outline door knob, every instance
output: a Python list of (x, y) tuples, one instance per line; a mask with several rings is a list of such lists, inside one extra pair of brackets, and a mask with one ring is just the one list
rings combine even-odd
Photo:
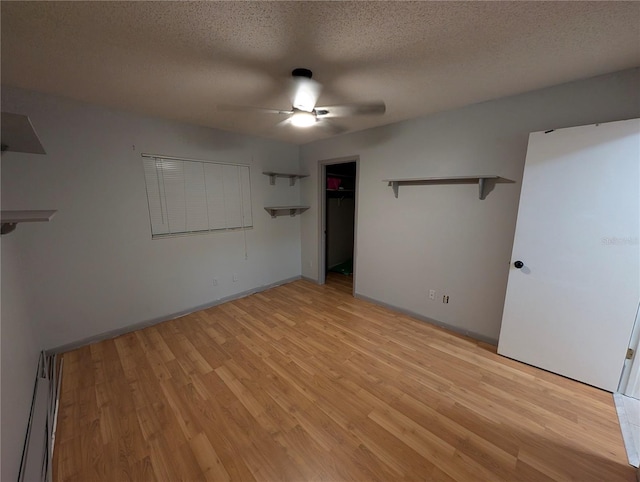
[(524, 266), (524, 264), (523, 262), (518, 260), (519, 261), (515, 261), (514, 264), (515, 268), (520, 269)]

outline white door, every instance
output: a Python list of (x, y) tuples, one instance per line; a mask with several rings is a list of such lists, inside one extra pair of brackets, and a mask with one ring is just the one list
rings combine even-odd
[(614, 392), (618, 386), (640, 296), (640, 256), (638, 243), (640, 218), (640, 119), (534, 133), (530, 135), (498, 350), (499, 354)]

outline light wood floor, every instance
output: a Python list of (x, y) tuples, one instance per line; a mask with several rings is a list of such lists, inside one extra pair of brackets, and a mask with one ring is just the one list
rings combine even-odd
[(266, 481), (525, 480), (634, 481), (636, 472), (627, 464), (611, 394), (498, 356), (495, 349), (352, 297), (349, 278), (332, 274), (332, 282), (323, 287), (302, 280), (136, 332), (66, 353), (54, 461), (56, 481), (190, 481), (205, 480)]

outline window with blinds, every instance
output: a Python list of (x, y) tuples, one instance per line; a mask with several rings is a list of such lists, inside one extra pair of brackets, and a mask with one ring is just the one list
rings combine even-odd
[(250, 179), (249, 166), (143, 155), (143, 161), (152, 235), (153, 238), (174, 235), (247, 228), (252, 226)]

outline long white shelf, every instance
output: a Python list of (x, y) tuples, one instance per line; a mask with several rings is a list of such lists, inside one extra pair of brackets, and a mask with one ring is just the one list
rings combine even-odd
[(50, 221), (57, 211), (55, 210), (2, 210), (0, 213), (0, 234), (6, 234), (14, 230), (18, 223), (31, 222), (46, 222)]
[(489, 188), (496, 183), (515, 183), (515, 181), (495, 175), (480, 175), (476, 176), (460, 176), (438, 177), (412, 178), (403, 178), (385, 179), (384, 182), (388, 182), (388, 185), (392, 187), (395, 197), (398, 198), (398, 193), (400, 185), (424, 185), (459, 184), (478, 184), (479, 188), (479, 199), (484, 199), (490, 190)]
[(46, 154), (46, 153), (38, 137), (28, 116), (5, 112), (1, 112), (1, 127), (0, 131), (1, 141), (1, 152), (8, 151), (39, 154)]
[(283, 173), (279, 172), (267, 171), (262, 174), (269, 176), (271, 185), (275, 185), (276, 178), (279, 177), (288, 178), (291, 186), (295, 185), (296, 179), (300, 179), (305, 178), (310, 176), (306, 174)]
[(300, 214), (309, 209), (309, 206), (265, 206), (264, 209), (270, 214), (272, 218), (277, 218), (275, 217), (285, 215), (287, 214), (293, 217), (297, 214)]

